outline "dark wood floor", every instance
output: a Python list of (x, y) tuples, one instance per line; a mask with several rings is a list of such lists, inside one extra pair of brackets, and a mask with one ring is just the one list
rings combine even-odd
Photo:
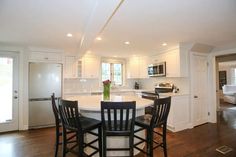
[[(236, 157), (236, 107), (230, 107), (218, 112), (218, 124), (205, 124), (197, 127), (193, 129), (186, 130), (176, 133), (168, 132), (167, 140), (168, 146), (168, 156), (171, 157), (221, 157), (225, 156), (230, 157)], [(53, 157), (54, 133), (54, 128), (48, 128), (46, 129), (32, 130), (28, 131), (8, 133), (0, 135), (0, 157)], [(226, 155), (223, 155), (215, 151), (216, 148), (223, 145), (226, 145), (234, 149), (233, 151)], [(163, 157), (162, 149), (155, 149), (155, 157)], [(143, 157), (143, 155), (138, 155), (138, 157)], [(70, 154), (69, 156), (74, 156)]]

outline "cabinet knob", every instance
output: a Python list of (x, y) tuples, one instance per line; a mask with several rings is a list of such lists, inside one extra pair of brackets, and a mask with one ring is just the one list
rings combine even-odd
[(194, 98), (198, 98), (199, 97), (195, 95)]

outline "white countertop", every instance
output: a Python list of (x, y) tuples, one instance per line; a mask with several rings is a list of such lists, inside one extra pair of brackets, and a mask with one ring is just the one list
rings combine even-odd
[[(100, 111), (101, 110), (100, 105), (101, 107), (101, 101), (103, 101), (103, 95), (85, 95), (83, 96), (76, 96), (68, 97), (67, 100), (78, 101), (78, 105), (80, 110), (96, 111)], [(107, 101), (111, 101), (117, 102), (126, 101), (136, 101), (136, 109), (142, 109), (153, 104), (153, 102), (152, 100), (144, 99), (134, 95), (127, 95), (123, 96), (111, 95), (110, 100)]]
[[(91, 91), (76, 91), (64, 92), (64, 95), (73, 95), (92, 94), (90, 95), (97, 94), (101, 94), (104, 92), (101, 90), (93, 90)], [(111, 89), (110, 93), (114, 93), (127, 92), (139, 92), (141, 93), (143, 91), (147, 91), (144, 89)]]

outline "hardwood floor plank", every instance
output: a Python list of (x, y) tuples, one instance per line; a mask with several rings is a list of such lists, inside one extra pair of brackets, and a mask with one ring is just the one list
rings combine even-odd
[[(236, 107), (231, 108), (218, 112), (218, 123), (216, 124), (209, 123), (190, 129), (175, 133), (169, 131), (167, 135), (168, 157), (232, 157), (236, 157)], [(45, 128), (43, 129), (31, 130), (27, 131), (13, 132), (8, 133), (0, 134), (0, 157), (53, 157), (54, 153), (54, 143), (55, 137), (54, 132), (54, 128)], [(233, 151), (225, 155), (220, 154), (220, 153), (215, 151), (216, 148), (223, 145), (233, 148)], [(155, 149), (154, 156), (157, 157), (163, 157), (163, 152), (161, 148)], [(136, 157), (144, 157), (144, 155), (140, 154)], [(73, 154), (68, 154), (68, 157), (73, 157)], [(59, 157), (61, 157), (61, 148), (59, 152)]]

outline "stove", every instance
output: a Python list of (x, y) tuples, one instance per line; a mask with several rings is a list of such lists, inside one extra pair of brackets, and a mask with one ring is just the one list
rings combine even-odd
[(159, 85), (155, 86), (155, 93), (166, 93), (173, 92), (174, 86), (174, 84), (168, 83), (160, 83)]
[(143, 91), (142, 93), (142, 97), (145, 98), (153, 100), (153, 99), (158, 98), (159, 98), (159, 93), (172, 93), (174, 88), (174, 85), (170, 83), (161, 83), (158, 85), (154, 87), (156, 88), (152, 91)]

